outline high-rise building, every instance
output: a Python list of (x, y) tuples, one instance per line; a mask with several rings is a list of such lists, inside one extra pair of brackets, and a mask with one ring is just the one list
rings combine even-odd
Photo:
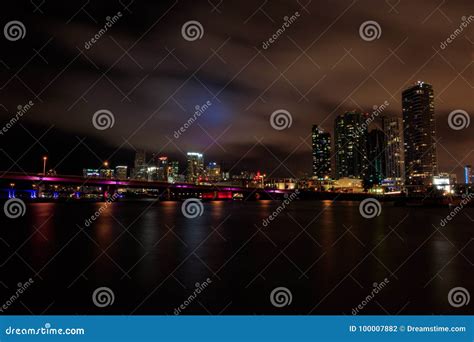
[(356, 111), (351, 111), (340, 115), (335, 120), (334, 136), (335, 145), (336, 172), (335, 174), (337, 179), (346, 177), (363, 179), (367, 171), (367, 138), (368, 132), (367, 123), (367, 115)]
[(365, 179), (365, 185), (370, 188), (374, 185), (380, 184), (385, 177), (386, 170), (385, 169), (385, 136), (383, 131), (377, 128), (370, 130), (368, 137), (367, 146), (368, 164), (368, 168)]
[(404, 165), (404, 156), (403, 133), (403, 122), (402, 118), (396, 117), (387, 117), (382, 117), (382, 126), (385, 137), (385, 177), (395, 181), (403, 183), (404, 181), (405, 170)]
[(472, 180), (472, 166), (470, 165), (466, 165), (464, 168), (464, 180), (465, 184), (470, 184)]
[(331, 138), (330, 133), (322, 131), (317, 125), (312, 125), (312, 173), (313, 177), (321, 180), (331, 178)]
[(179, 162), (177, 161), (169, 161), (167, 165), (167, 170), (166, 175), (167, 173), (167, 181), (170, 183), (174, 183), (178, 181), (179, 179)]
[(405, 158), (405, 180), (406, 184), (412, 186), (425, 187), (432, 183), (433, 176), (437, 173), (436, 137), (434, 112), (434, 93), (432, 85), (419, 81), (415, 85), (403, 91), (402, 96), (402, 103), (404, 134)]
[(206, 168), (206, 176), (209, 181), (216, 182), (221, 180), (221, 166), (215, 162), (209, 162)]
[(154, 181), (167, 181), (168, 177), (167, 175), (168, 167), (168, 157), (164, 156), (160, 156), (156, 154), (153, 154), (152, 162), (150, 166), (148, 168), (148, 179)]
[(123, 180), (127, 179), (128, 167), (126, 166), (116, 166), (115, 169), (115, 177), (118, 179)]
[(203, 153), (189, 152), (187, 154), (187, 181), (193, 183), (198, 183), (203, 178), (204, 174), (204, 162)]
[(147, 179), (147, 175), (148, 169), (147, 171), (146, 155), (146, 151), (144, 150), (137, 150), (135, 156), (134, 166), (133, 177), (135, 179), (141, 180), (145, 180)]

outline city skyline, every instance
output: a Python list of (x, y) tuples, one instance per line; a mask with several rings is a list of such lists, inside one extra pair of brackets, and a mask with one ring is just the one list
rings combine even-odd
[[(1, 68), (5, 97), (0, 115), (4, 124), (12, 117), (18, 105), (35, 102), (18, 123), (2, 135), (3, 140), (13, 139), (15, 143), (6, 145), (0, 161), (5, 165), (32, 170), (37, 167), (33, 157), (47, 153), (35, 140), (47, 133), (39, 140), (49, 151), (50, 163), (61, 165), (65, 172), (75, 167), (72, 159), (94, 161), (109, 159), (118, 163), (132, 163), (134, 150), (162, 151), (176, 159), (184, 160), (186, 151), (199, 151), (212, 156), (214, 160), (240, 161), (238, 167), (247, 170), (250, 166), (298, 176), (311, 173), (311, 140), (309, 126), (316, 123), (334, 135), (332, 125), (334, 117), (348, 110), (367, 110), (388, 100), (387, 114), (401, 116), (401, 90), (421, 79), (432, 83), (437, 91), (435, 95), (437, 129), (442, 147), (438, 149), (440, 170), (450, 171), (453, 166), (460, 178), (463, 164), (474, 163), (466, 148), (472, 145), (472, 127), (455, 132), (447, 124), (448, 113), (458, 109), (472, 113), (470, 73), (472, 69), (472, 24), (448, 45), (440, 46), (462, 22), (463, 11), (470, 3), (437, 7), (431, 3), (399, 4), (392, 7), (384, 3), (376, 10), (362, 2), (339, 1), (335, 3), (313, 3), (303, 8), (298, 4), (278, 4), (266, 7), (242, 9), (234, 4), (221, 4), (217, 12), (208, 4), (196, 4), (192, 11), (172, 2), (163, 2), (130, 13), (119, 6), (105, 8), (90, 3), (86, 13), (94, 13), (94, 20), (83, 11), (56, 3), (45, 5), (48, 17), (34, 13), (23, 19), (28, 32), (22, 41), (8, 42), (2, 60), (8, 67)], [(181, 24), (192, 19), (200, 20), (204, 30), (202, 39), (190, 42), (181, 36)], [(271, 114), (277, 109), (286, 109), (292, 116), (292, 126), (285, 130), (277, 131), (268, 124)], [(367, 42), (359, 36), (359, 28), (365, 19), (382, 23), (380, 38)], [(110, 129), (98, 130), (92, 124), (93, 115), (104, 108), (114, 115), (114, 125)], [(296, 11), (300, 14), (282, 36), (269, 46), (263, 46), (285, 19)], [(88, 44), (101, 27), (105, 18), (119, 11), (123, 12), (108, 32), (92, 45)], [(54, 29), (63, 16), (68, 17), (74, 18), (59, 32)], [(173, 21), (158, 20), (161, 12), (173, 15)], [(180, 130), (190, 119), (195, 120), (186, 130)], [(12, 71), (24, 66), (17, 79)], [(18, 160), (32, 144), (36, 144), (24, 157)], [(143, 37), (139, 28), (150, 29)], [(278, 165), (290, 155), (284, 167)], [(189, 71), (202, 66), (196, 74)]]

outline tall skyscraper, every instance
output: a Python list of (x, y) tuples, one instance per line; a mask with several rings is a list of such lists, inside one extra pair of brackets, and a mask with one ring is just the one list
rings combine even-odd
[(365, 181), (366, 188), (371, 186), (380, 184), (385, 177), (386, 170), (385, 161), (385, 136), (383, 131), (377, 128), (370, 130), (368, 137), (368, 143), (367, 147), (368, 161), (368, 170), (366, 174)]
[(170, 161), (168, 162), (167, 171), (167, 180), (169, 183), (173, 183), (178, 181), (179, 179), (179, 162), (177, 161)]
[(134, 179), (145, 180), (147, 179), (147, 170), (146, 155), (146, 151), (144, 150), (137, 150), (135, 154), (134, 166), (133, 177)]
[(312, 173), (313, 177), (321, 180), (331, 178), (331, 138), (330, 133), (322, 131), (317, 125), (312, 125)]
[(203, 154), (194, 152), (188, 152), (187, 155), (187, 181), (192, 183), (196, 183), (200, 181), (204, 175), (204, 161)]
[(345, 177), (363, 179), (367, 171), (367, 137), (368, 133), (367, 124), (367, 115), (356, 111), (351, 111), (340, 115), (335, 120), (335, 129), (334, 127), (335, 137), (336, 177), (337, 179)]
[(421, 186), (425, 187), (431, 183), (434, 175), (437, 173), (436, 137), (434, 112), (434, 93), (432, 85), (419, 81), (415, 85), (403, 91), (402, 96), (402, 104), (404, 131), (405, 161), (406, 184), (413, 186)]
[(399, 182), (403, 184), (405, 176), (404, 157), (403, 132), (403, 122), (402, 118), (396, 117), (382, 117), (382, 126), (385, 137), (385, 159), (386, 167), (385, 177)]
[(471, 183), (472, 171), (472, 166), (470, 165), (466, 165), (464, 168), (464, 176), (465, 184), (469, 184)]

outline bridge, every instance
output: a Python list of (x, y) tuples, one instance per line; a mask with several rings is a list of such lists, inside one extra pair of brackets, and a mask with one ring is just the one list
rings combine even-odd
[(52, 194), (51, 198), (71, 197), (79, 199), (85, 195), (84, 189), (88, 189), (89, 193), (98, 193), (91, 188), (98, 188), (105, 199), (121, 189), (144, 189), (155, 193), (163, 199), (171, 200), (195, 197), (212, 200), (219, 199), (223, 200), (236, 198), (247, 199), (267, 199), (282, 198), (286, 194), (293, 192), (295, 190), (287, 190), (267, 189), (252, 187), (244, 187), (212, 184), (170, 183), (163, 181), (150, 181), (91, 177), (87, 178), (73, 175), (51, 175), (5, 172), (0, 172), (0, 197), (4, 198), (21, 197), (37, 199), (40, 192)]

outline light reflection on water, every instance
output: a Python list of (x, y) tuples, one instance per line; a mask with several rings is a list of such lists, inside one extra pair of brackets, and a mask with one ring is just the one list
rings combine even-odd
[[(94, 283), (114, 285), (127, 293), (123, 306), (131, 308), (134, 300), (143, 300), (144, 294), (158, 287), (145, 306), (150, 313), (166, 312), (187, 293), (186, 289), (208, 277), (216, 279), (209, 301), (217, 306), (233, 301), (238, 309), (235, 313), (250, 313), (266, 307), (264, 292), (275, 284), (285, 285), (294, 290), (296, 310), (310, 309), (310, 304), (325, 299), (320, 305), (323, 312), (340, 313), (358, 303), (372, 283), (391, 277), (390, 287), (384, 291), (387, 297), (381, 296), (380, 301), (386, 300), (384, 307), (395, 311), (406, 302), (443, 312), (448, 309), (445, 305), (445, 293), (456, 284), (468, 287), (474, 282), (464, 276), (473, 270), (467, 260), (474, 260), (474, 250), (467, 245), (461, 255), (457, 253), (473, 236), (472, 226), (465, 215), (459, 215), (443, 231), (444, 236), (438, 233), (429, 238), (434, 229), (449, 210), (444, 208), (402, 208), (384, 204), (381, 215), (372, 219), (361, 218), (357, 202), (308, 201), (291, 203), (265, 228), (261, 222), (278, 209), (281, 201), (230, 202), (205, 201), (203, 215), (191, 220), (181, 214), (181, 202), (135, 202), (115, 202), (104, 208), (104, 203), (85, 203), (79, 204), (45, 203), (29, 204), (25, 218), (16, 222), (3, 221), (5, 240), (11, 242), (13, 249), (30, 237), (19, 253), (34, 270), (41, 270), (47, 290), (39, 295), (47, 297), (53, 286), (59, 291), (78, 278), (72, 286), (87, 287)], [(33, 271), (15, 258), (18, 264), (7, 264), (9, 273), (20, 279), (29, 275)], [(96, 220), (76, 236), (84, 221), (96, 212), (100, 212)], [(466, 213), (474, 215), (472, 208), (466, 208)]]

